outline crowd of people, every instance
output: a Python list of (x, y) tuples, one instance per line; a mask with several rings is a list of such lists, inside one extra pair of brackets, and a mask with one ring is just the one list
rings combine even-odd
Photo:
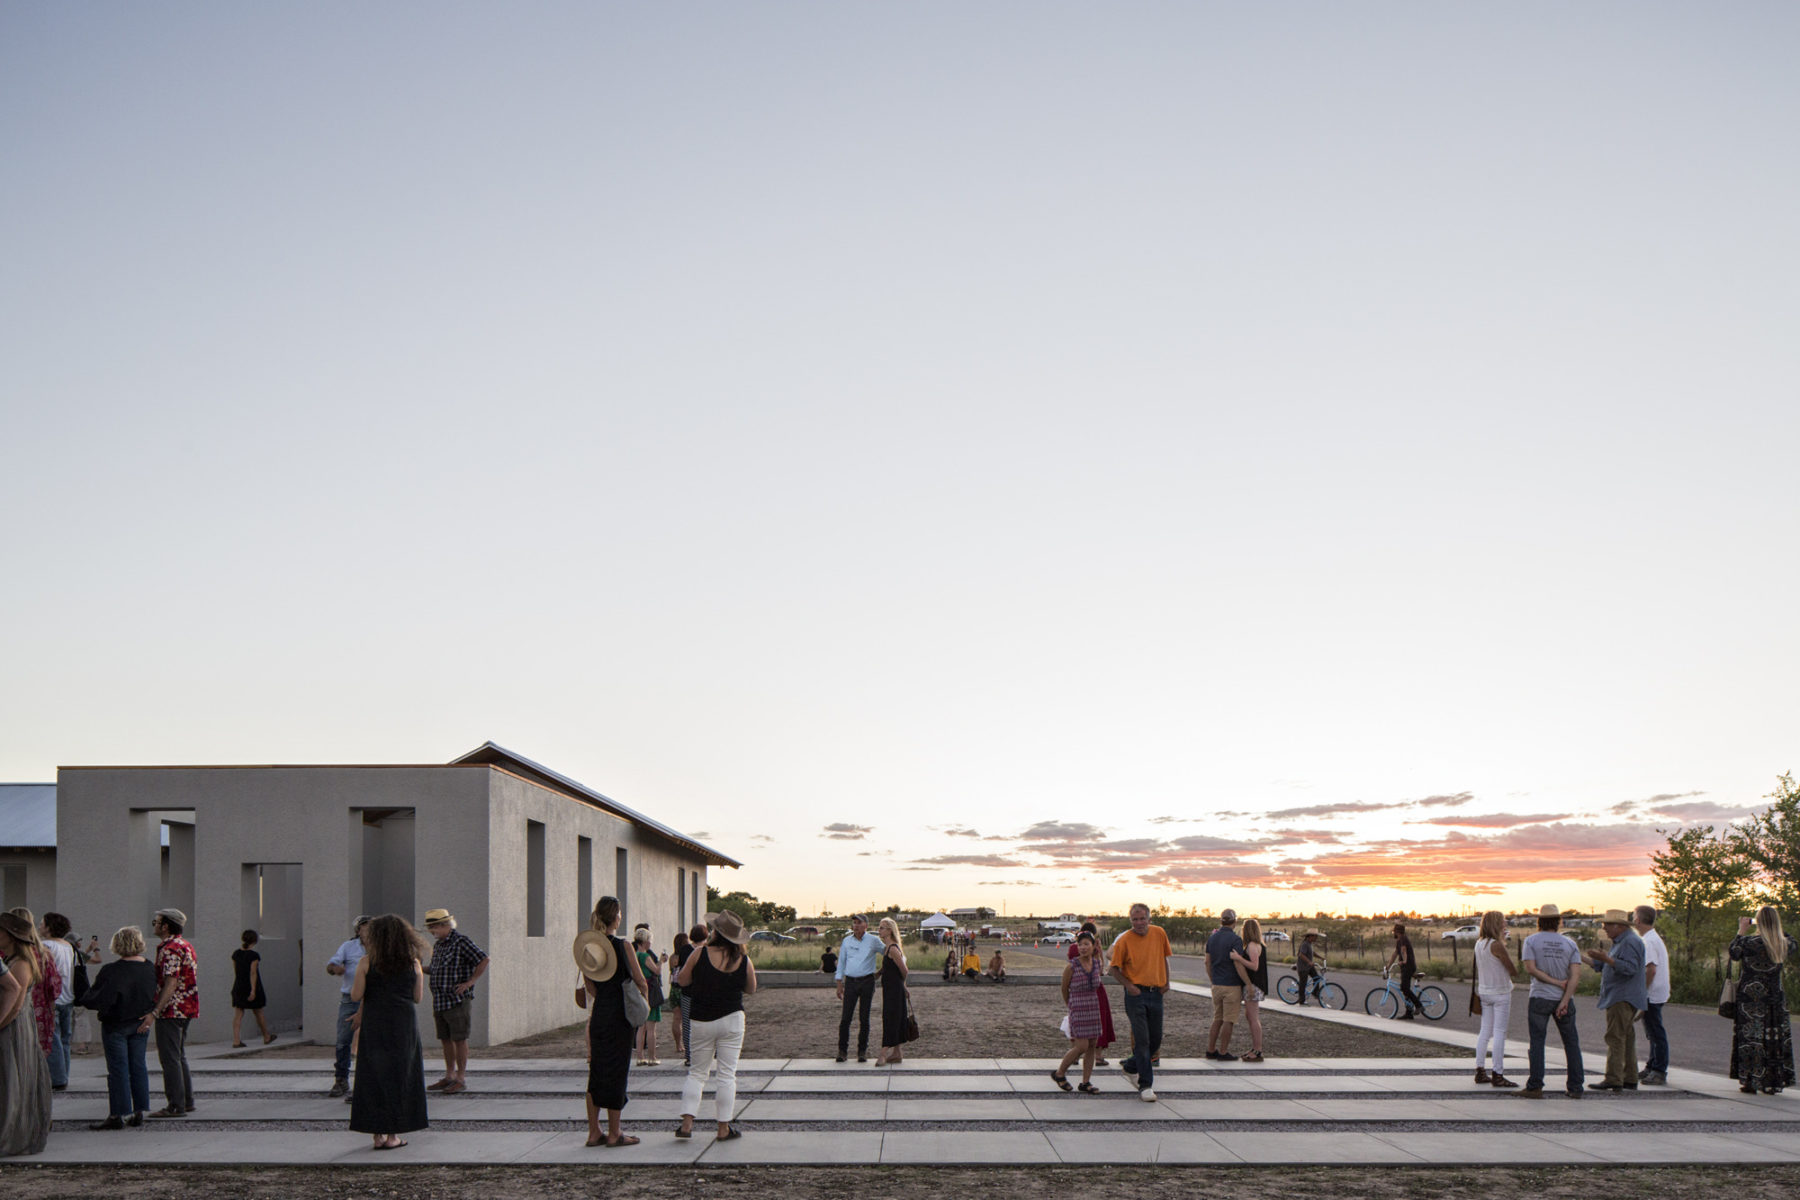
[[(107, 1069), (109, 1113), (91, 1129), (114, 1130), (196, 1112), (185, 1037), (199, 1010), (198, 963), (182, 911), (166, 907), (153, 914), (154, 953), (136, 925), (115, 932), (108, 961), (90, 982), (87, 967), (101, 965), (97, 938), (83, 946), (59, 913), (0, 912), (0, 1155), (37, 1154), (47, 1143), (52, 1092), (68, 1087), (73, 1007), (92, 1008), (99, 1022)], [(632, 1065), (658, 1065), (658, 1029), (667, 1013), (670, 1045), (687, 1067), (675, 1137), (692, 1138), (709, 1077), (713, 1080), (715, 1138), (733, 1141), (737, 1069), (745, 1037), (744, 999), (758, 987), (744, 922), (731, 911), (677, 935), (668, 954), (655, 951), (648, 926), (638, 925), (629, 944), (618, 936), (623, 906), (602, 896), (573, 948), (578, 974), (575, 1004), (588, 1012), (587, 1145), (613, 1148), (640, 1142), (621, 1128)], [(1559, 910), (1545, 904), (1514, 963), (1500, 911), (1484, 913), (1474, 951), (1471, 1015), (1479, 1015), (1474, 1082), (1530, 1099), (1544, 1096), (1547, 1032), (1554, 1023), (1567, 1058), (1565, 1092), (1579, 1098), (1587, 1088), (1574, 1009), (1583, 968), (1598, 970), (1607, 1055), (1602, 1091), (1666, 1084), (1670, 1049), (1661, 1011), (1670, 998), (1670, 960), (1651, 906), (1608, 911), (1601, 919), (1606, 942), (1585, 952), (1562, 931)], [(473, 998), (490, 961), (445, 908), (426, 912), (423, 936), (401, 915), (360, 916), (325, 968), (342, 980), (331, 1095), (351, 1104), (349, 1126), (382, 1151), (406, 1145), (405, 1134), (429, 1127), (428, 1094), (465, 1091)], [(1069, 1049), (1050, 1074), (1062, 1090), (1100, 1093), (1093, 1075), (1116, 1036), (1108, 983), (1118, 986), (1131, 1044), (1121, 1072), (1141, 1099), (1154, 1102), (1173, 947), (1145, 904), (1135, 904), (1127, 928), (1103, 949), (1099, 929), (1089, 921), (1070, 947), (1059, 985)], [(1775, 908), (1743, 919), (1727, 953), (1737, 972), (1730, 1074), (1745, 1092), (1777, 1094), (1796, 1080), (1782, 972), (1800, 947), (1784, 933)], [(846, 1062), (855, 1025), (857, 1062), (869, 1061), (874, 997), (881, 996), (876, 1066), (897, 1064), (916, 1032), (901, 934), (892, 917), (870, 926), (857, 914), (848, 935), (826, 954), (840, 1007), (836, 1062)], [(1204, 947), (1212, 1010), (1205, 1057), (1214, 1061), (1264, 1062), (1260, 1006), (1269, 993), (1269, 959), (1260, 924), (1226, 909)], [(270, 1041), (255, 930), (246, 930), (233, 960), (233, 1044), (239, 1046), (243, 1016), (253, 1013), (265, 1043)], [(1505, 1045), (1515, 984), (1527, 980), (1528, 1078), (1522, 1087), (1504, 1075)], [(1419, 1008), (1411, 943), (1400, 923), (1385, 965), (1399, 970), (1407, 1018)], [(443, 1076), (426, 1085), (417, 1009), (429, 990)], [(1302, 1004), (1324, 965), (1320, 938), (1308, 930), (1295, 953)], [(153, 1034), (162, 1074), (164, 1106), (151, 1112), (145, 1055)], [(1246, 1026), (1251, 1047), (1240, 1059), (1230, 1051), (1236, 1025)], [(1637, 1026), (1642, 1023), (1649, 1059), (1638, 1066)], [(990, 978), (1005, 978), (999, 951), (990, 957)]]

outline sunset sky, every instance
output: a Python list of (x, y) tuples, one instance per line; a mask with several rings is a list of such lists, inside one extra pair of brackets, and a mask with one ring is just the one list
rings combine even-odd
[(1134, 900), (1250, 911), (1599, 907), (1640, 901), (1657, 829), (1745, 815), (1800, 758), (1800, 494), (1793, 483), (1800, 438), (1800, 8), (1787, 3), (1502, 5), (1013, 4), (8, 5), (0, 9), (0, 629), (0, 781), (48, 781), (64, 763), (445, 762), (491, 738), (746, 860), (714, 882), (808, 909), (989, 904), (1012, 913), (1117, 910)]

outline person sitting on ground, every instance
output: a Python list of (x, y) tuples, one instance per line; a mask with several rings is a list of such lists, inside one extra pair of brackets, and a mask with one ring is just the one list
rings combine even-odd
[(942, 973), (944, 981), (951, 982), (958, 977), (957, 973), (958, 955), (955, 946), (951, 945), (947, 951)]
[(995, 982), (1003, 982), (1006, 977), (1006, 968), (1002, 951), (997, 948), (991, 956), (987, 973)]
[(827, 945), (821, 956), (821, 973), (835, 975), (838, 958), (834, 949)]
[(968, 978), (979, 978), (981, 971), (981, 964), (979, 954), (971, 944), (963, 958), (963, 975)]

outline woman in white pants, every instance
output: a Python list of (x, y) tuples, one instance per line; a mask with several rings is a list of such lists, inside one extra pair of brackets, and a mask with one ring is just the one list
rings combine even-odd
[(690, 953), (676, 979), (690, 1005), (689, 1070), (682, 1090), (681, 1123), (674, 1133), (677, 1138), (691, 1138), (709, 1069), (716, 1063), (716, 1104), (717, 1140), (724, 1141), (742, 1137), (742, 1130), (732, 1124), (736, 1095), (735, 1075), (744, 1037), (743, 997), (754, 993), (757, 984), (754, 968), (743, 948), (748, 935), (740, 918), (729, 910), (716, 918), (704, 945)]
[[(1517, 1084), (1503, 1075), (1505, 1042), (1511, 1006), (1515, 966), (1506, 948), (1504, 915), (1496, 910), (1484, 914), (1474, 952), (1476, 972), (1476, 992), (1481, 1004), (1480, 1030), (1477, 1038), (1475, 1083), (1501, 1088), (1517, 1088)], [(1485, 1060), (1491, 1043), (1491, 1071)]]

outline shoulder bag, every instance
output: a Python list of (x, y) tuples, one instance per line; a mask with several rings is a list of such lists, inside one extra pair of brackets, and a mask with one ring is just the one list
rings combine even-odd
[(636, 1030), (647, 1022), (650, 1010), (650, 1003), (628, 974), (621, 982), (624, 1014), (629, 1025)]
[(1718, 1006), (1719, 1016), (1735, 1020), (1736, 1014), (1736, 998), (1737, 982), (1730, 974), (1730, 960), (1727, 960), (1723, 985)]
[(913, 1006), (910, 989), (905, 989), (906, 1007), (906, 1019), (904, 1037), (904, 1041), (910, 1043), (918, 1040), (920, 1036), (920, 1031)]

